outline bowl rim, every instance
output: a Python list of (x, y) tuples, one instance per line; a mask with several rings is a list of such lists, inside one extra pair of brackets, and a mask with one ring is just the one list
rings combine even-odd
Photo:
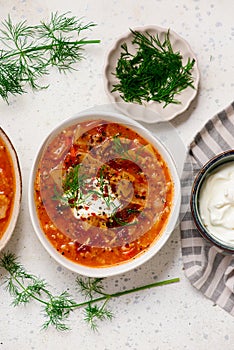
[(22, 197), (22, 177), (20, 164), (18, 155), (17, 154), (16, 150), (10, 138), (7, 134), (3, 129), (4, 128), (0, 127), (0, 136), (3, 140), (6, 145), (8, 151), (10, 155), (13, 165), (15, 180), (15, 193), (12, 212), (11, 215), (10, 220), (5, 231), (2, 236), (0, 240), (0, 251), (2, 251), (6, 246), (13, 234), (18, 218), (20, 210)]
[[(229, 162), (234, 161), (234, 149), (230, 149), (217, 154), (206, 162), (201, 168), (195, 177), (192, 187), (191, 191), (190, 202), (190, 207), (192, 216), (195, 224), (202, 236), (204, 238), (210, 243), (223, 250), (228, 253), (234, 253), (234, 246), (232, 247), (217, 239), (210, 234), (203, 224), (201, 218), (200, 218), (198, 201), (199, 197), (199, 192), (203, 183), (208, 175), (213, 172), (220, 166), (224, 164)], [(227, 158), (230, 157), (233, 156), (233, 160)]]
[[(61, 265), (74, 272), (89, 277), (108, 277), (123, 273), (133, 269), (143, 264), (159, 251), (166, 242), (175, 228), (178, 221), (181, 199), (181, 192), (180, 181), (176, 166), (172, 157), (166, 146), (139, 123), (119, 113), (113, 112), (99, 111), (95, 112), (91, 111), (82, 112), (64, 120), (51, 130), (41, 143), (34, 159), (30, 174), (29, 181), (28, 194), (29, 212), (32, 224), (35, 232), (40, 241), (49, 254)], [(52, 138), (60, 131), (64, 128), (75, 123), (90, 120), (98, 120), (96, 119), (114, 121), (121, 124), (127, 124), (136, 129), (141, 130), (141, 135), (149, 141), (151, 140), (155, 146), (159, 147), (159, 151), (162, 155), (167, 164), (173, 179), (175, 192), (172, 211), (163, 233), (149, 249), (135, 258), (125, 262), (116, 265), (104, 267), (89, 267), (74, 262), (59, 254), (49, 241), (40, 226), (35, 207), (34, 196), (34, 181), (39, 161), (44, 149)]]

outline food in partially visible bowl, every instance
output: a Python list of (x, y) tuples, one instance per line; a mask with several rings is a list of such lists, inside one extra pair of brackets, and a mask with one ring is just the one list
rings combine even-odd
[(196, 225), (201, 234), (205, 238), (211, 243), (223, 250), (227, 252), (234, 253), (234, 150), (229, 150), (216, 156), (203, 166), (195, 179), (191, 196), (191, 211)]
[(22, 187), (21, 174), (18, 158), (15, 150), (10, 140), (1, 127), (0, 130), (0, 251), (5, 247), (11, 237), (15, 227), (17, 220), (20, 208)]
[(161, 248), (168, 238), (176, 225), (180, 206), (180, 182), (175, 165), (170, 155), (164, 146), (139, 124), (119, 114), (100, 113), (88, 113), (66, 120), (53, 131), (43, 143), (36, 157), (31, 174), (29, 190), (29, 207), (33, 225), (40, 240), (50, 254), (61, 264), (71, 270), (81, 274), (93, 277), (103, 277), (113, 275), (127, 271), (141, 264), (150, 258)]

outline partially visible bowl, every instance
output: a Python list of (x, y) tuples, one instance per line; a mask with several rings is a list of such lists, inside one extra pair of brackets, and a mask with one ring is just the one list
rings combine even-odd
[(226, 252), (234, 253), (234, 150), (229, 150), (219, 154), (210, 160), (201, 168), (194, 181), (192, 189), (190, 202), (192, 215), (195, 223), (199, 231), (204, 238), (212, 244)]
[[(180, 207), (180, 200), (181, 196), (180, 187), (180, 181), (175, 164), (170, 154), (162, 143), (138, 123), (120, 114), (103, 112), (91, 113), (93, 112), (84, 113), (66, 120), (55, 128), (42, 143), (37, 153), (31, 172), (29, 187), (29, 207), (31, 219), (36, 233), (43, 246), (54, 259), (60, 264), (74, 272), (91, 277), (105, 277), (123, 273), (144, 263), (159, 251), (169, 238), (177, 223)], [(155, 241), (143, 251), (137, 255), (125, 261), (113, 264), (100, 266), (88, 266), (80, 262), (82, 257), (87, 257), (90, 251), (87, 241), (91, 242), (88, 237), (83, 243), (81, 236), (76, 236), (79, 231), (81, 223), (77, 224), (74, 219), (74, 215), (69, 207), (61, 206), (57, 199), (61, 200), (61, 194), (58, 195), (57, 189), (62, 189), (58, 183), (62, 179), (61, 163), (64, 168), (64, 162), (70, 162), (70, 156), (73, 157), (74, 151), (74, 134), (77, 138), (77, 130), (81, 130), (80, 138), (85, 140), (86, 135), (93, 130), (87, 132), (87, 125), (92, 125), (100, 120), (109, 125), (113, 123), (129, 128), (137, 133), (149, 143), (153, 145), (162, 156), (170, 172), (173, 185), (173, 196), (171, 206), (171, 210), (168, 215), (168, 220)], [(123, 223), (117, 221), (113, 215), (118, 225), (119, 230), (123, 227), (121, 234), (123, 239), (124, 245), (120, 246), (123, 250), (123, 254), (131, 252), (127, 243), (125, 243), (126, 228), (128, 224)], [(60, 210), (60, 224), (65, 226), (56, 226), (58, 222), (53, 221), (56, 213), (51, 200), (53, 192), (55, 195), (55, 208)], [(48, 183), (51, 189), (50, 197), (43, 197), (43, 176)], [(60, 166), (54, 163), (47, 168), (47, 162), (53, 153), (60, 158)], [(91, 227), (91, 240), (95, 240), (97, 235), (99, 235), (99, 226), (88, 226), (88, 231)], [(72, 238), (70, 242), (65, 245), (58, 241), (68, 237), (68, 232), (72, 235), (79, 238)], [(68, 254), (73, 254), (74, 249), (80, 253), (79, 257), (74, 260), (68, 258)], [(106, 154), (101, 148), (101, 160), (105, 168), (108, 161), (105, 160)], [(69, 133), (72, 127), (72, 138), (71, 145), (67, 146), (69, 141), (65, 138)], [(52, 180), (47, 178), (54, 175), (56, 171), (56, 192)], [(101, 141), (101, 147), (108, 146), (109, 141), (106, 139)], [(39, 209), (46, 219), (43, 224), (40, 218)], [(101, 250), (103, 246), (98, 246), (99, 242), (95, 241), (94, 248)], [(74, 220), (75, 230), (67, 228)], [(138, 235), (141, 229), (141, 226), (137, 224), (136, 231)], [(92, 141), (100, 138), (95, 132)], [(92, 166), (87, 163), (87, 171), (91, 170)], [(117, 147), (121, 146), (119, 140), (115, 140)], [(63, 155), (58, 155), (60, 151), (69, 156), (68, 158)], [(110, 245), (106, 251), (111, 253), (112, 246)], [(111, 226), (110, 235), (115, 240)], [(50, 188), (46, 184), (44, 194)], [(92, 257), (94, 262), (98, 258), (94, 255)], [(117, 156), (113, 156), (111, 160), (116, 160)], [(142, 212), (142, 217), (144, 222), (145, 218)], [(64, 152), (64, 147), (69, 147)], [(62, 220), (67, 220), (65, 225)], [(52, 173), (48, 170), (50, 166)], [(106, 133), (99, 131), (103, 135)], [(61, 192), (63, 197), (65, 192)], [(133, 215), (135, 209), (131, 211)], [(62, 140), (64, 136), (64, 144)], [(52, 146), (56, 144), (56, 148)], [(81, 156), (77, 153), (77, 157)], [(131, 154), (127, 154), (128, 158)], [(93, 192), (97, 192), (97, 188)], [(85, 175), (85, 172), (80, 178)], [(60, 236), (61, 231), (63, 236)]]
[[(0, 214), (1, 218), (0, 223), (0, 251), (4, 248), (10, 239), (12, 235), (15, 228), (20, 209), (22, 190), (22, 183), (21, 174), (18, 157), (14, 147), (12, 143), (6, 133), (0, 127), (0, 157), (2, 157), (0, 164)], [(6, 166), (8, 170), (6, 172)]]

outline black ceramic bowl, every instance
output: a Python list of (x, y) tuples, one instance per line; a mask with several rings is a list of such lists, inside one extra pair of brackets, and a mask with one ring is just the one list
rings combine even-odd
[(234, 228), (233, 231), (233, 242), (229, 242), (224, 239), (218, 237), (208, 230), (207, 225), (205, 225), (202, 219), (201, 207), (200, 203), (201, 191), (204, 184), (208, 177), (221, 170), (220, 168), (229, 162), (234, 162), (234, 150), (230, 150), (219, 154), (206, 163), (201, 169), (197, 175), (194, 181), (191, 193), (191, 197), (190, 201), (191, 211), (194, 221), (198, 229), (202, 236), (206, 239), (212, 244), (227, 252), (234, 253)]

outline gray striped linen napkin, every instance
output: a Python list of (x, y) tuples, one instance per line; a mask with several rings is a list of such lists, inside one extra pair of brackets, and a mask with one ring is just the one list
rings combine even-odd
[(211, 158), (217, 154), (234, 148), (234, 101), (232, 104), (209, 120), (202, 129), (195, 137), (189, 148), (183, 171), (181, 183), (182, 191), (182, 201), (180, 214), (181, 224), (181, 239), (182, 255), (185, 273), (191, 284), (199, 290), (208, 298), (225, 310), (234, 316), (234, 254), (226, 254), (220, 249), (207, 242), (200, 234), (195, 226), (189, 206), (191, 188), (195, 177), (200, 168)]

